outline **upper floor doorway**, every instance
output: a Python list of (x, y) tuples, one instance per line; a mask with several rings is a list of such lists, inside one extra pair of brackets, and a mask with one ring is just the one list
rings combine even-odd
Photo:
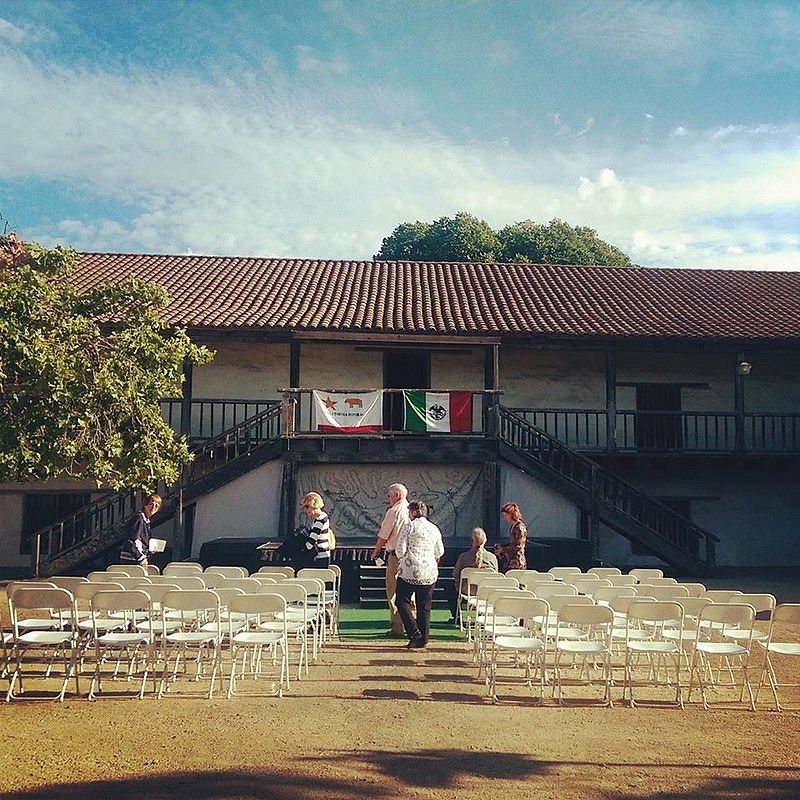
[[(409, 350), (385, 350), (383, 360), (384, 388), (401, 389), (431, 389), (431, 356), (429, 351)], [(388, 430), (403, 430), (404, 426), (403, 410), (403, 397), (401, 393), (390, 392), (384, 395), (384, 427)]]

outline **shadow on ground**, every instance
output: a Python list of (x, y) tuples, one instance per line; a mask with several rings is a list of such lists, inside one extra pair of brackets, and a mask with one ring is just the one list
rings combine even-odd
[[(430, 751), (376, 751), (342, 752), (324, 755), (333, 776), (351, 769), (355, 778), (319, 777), (320, 760), (318, 754), (282, 764), (280, 770), (237, 770), (179, 772), (77, 783), (52, 784), (38, 789), (0, 794), (0, 800), (96, 800), (110, 798), (124, 800), (191, 798), (198, 800), (300, 800), (312, 797), (330, 800), (337, 798), (380, 798), (435, 790), (460, 791), (476, 796), (486, 796), (486, 780), (496, 780), (498, 790), (507, 782), (514, 783), (514, 796), (549, 797), (558, 786), (571, 791), (570, 797), (598, 798), (612, 796), (625, 800), (650, 800), (667, 796), (672, 800), (725, 800), (738, 796), (772, 800), (796, 800), (800, 795), (800, 771), (790, 768), (746, 765), (712, 766), (682, 762), (657, 764), (546, 760), (515, 753), (457, 749), (442, 749)], [(647, 790), (632, 786), (627, 778), (641, 775), (646, 772)], [(613, 781), (605, 782), (603, 771), (613, 770)]]

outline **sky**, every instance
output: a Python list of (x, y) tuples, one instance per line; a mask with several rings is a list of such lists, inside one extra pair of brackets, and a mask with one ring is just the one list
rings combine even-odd
[(431, 0), (113, 1), (0, 0), (0, 88), (6, 109), (0, 139), (0, 210), (9, 228), (49, 246), (59, 243), (84, 251), (168, 253), (369, 260), (398, 223), (471, 212), (497, 229), (524, 219), (588, 225), (643, 266), (800, 271), (800, 4), (795, 0), (506, 0)]

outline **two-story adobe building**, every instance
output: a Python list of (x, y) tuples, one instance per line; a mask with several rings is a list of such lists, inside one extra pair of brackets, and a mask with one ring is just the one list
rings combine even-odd
[[(75, 278), (81, 288), (133, 274), (165, 285), (172, 299), (164, 316), (216, 351), (215, 361), (187, 373), (183, 398), (164, 399), (164, 413), (177, 430), (189, 436), (198, 453), (180, 488), (174, 486), (159, 528), (180, 555), (196, 556), (202, 543), (218, 537), (280, 538), (297, 523), (297, 498), (312, 487), (325, 497), (341, 545), (372, 540), (384, 508), (386, 485), (399, 479), (429, 504), (446, 539), (465, 538), (479, 524), (495, 539), (505, 535), (498, 509), (503, 500), (519, 501), (533, 536), (587, 538), (599, 559), (620, 565), (666, 562), (679, 572), (701, 572), (716, 566), (800, 565), (800, 273), (536, 265), (326, 261), (84, 253)], [(115, 542), (121, 520), (134, 506), (80, 484), (0, 486), (0, 565), (25, 570), (35, 552), (43, 572), (73, 567)], [(312, 390), (381, 390), (382, 429), (364, 434), (320, 432), (312, 405)], [(472, 393), (470, 430), (451, 433), (404, 431), (401, 389)]]

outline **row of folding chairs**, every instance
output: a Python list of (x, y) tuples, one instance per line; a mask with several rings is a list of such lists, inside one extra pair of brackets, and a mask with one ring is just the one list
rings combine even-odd
[[(710, 694), (723, 688), (738, 689), (737, 702), (746, 702), (754, 710), (761, 690), (768, 682), (777, 709), (781, 710), (778, 687), (799, 685), (795, 682), (779, 683), (775, 659), (800, 655), (800, 644), (785, 636), (787, 626), (800, 627), (800, 604), (776, 606), (773, 595), (732, 593), (716, 602), (707, 597), (664, 600), (634, 595), (617, 597), (606, 603), (595, 603), (590, 597), (571, 592), (565, 584), (560, 594), (541, 584), (534, 592), (517, 588), (513, 578), (503, 583), (485, 583), (478, 589), (472, 641), (480, 676), (485, 671), (491, 697), (496, 701), (498, 674), (504, 655), (516, 669), (522, 666), (526, 685), (538, 684), (543, 699), (546, 657), (552, 652), (552, 694), (564, 703), (565, 660), (569, 662), (571, 682), (588, 682), (590, 667), (599, 672), (599, 681), (604, 686), (603, 703), (610, 706), (614, 656), (622, 656), (615, 666), (622, 671), (622, 698), (635, 706), (634, 687), (647, 685), (675, 689), (675, 703), (683, 708), (685, 679), (688, 674), (687, 699), (698, 689), (704, 708), (708, 708)], [(748, 664), (754, 647), (761, 649), (762, 663), (757, 687), (754, 692)], [(760, 610), (767, 611), (768, 618), (758, 627), (755, 621)]]
[[(9, 701), (24, 691), (25, 666), (42, 666), (36, 675), (49, 679), (57, 664), (63, 665), (63, 681), (55, 697), (62, 701), (71, 678), (79, 695), (83, 661), (94, 652), (95, 664), (88, 695), (93, 699), (101, 688), (103, 670), (112, 652), (117, 654), (111, 679), (119, 679), (121, 670), (128, 682), (134, 673), (142, 675), (139, 696), (143, 696), (148, 675), (154, 678), (154, 691), (160, 698), (186, 669), (191, 652), (197, 680), (210, 668), (209, 698), (213, 693), (217, 676), (222, 682), (223, 642), (228, 645), (230, 669), (228, 695), (234, 694), (237, 678), (243, 674), (258, 675), (265, 663), (280, 664), (277, 694), (289, 687), (289, 642), (297, 641), (297, 677), (308, 673), (309, 658), (316, 660), (325, 629), (324, 584), (316, 578), (285, 578), (280, 584), (265, 576), (255, 592), (233, 586), (214, 589), (178, 586), (187, 578), (172, 578), (176, 583), (155, 583), (151, 581), (127, 588), (116, 582), (92, 582), (78, 578), (55, 579), (62, 583), (70, 582), (72, 591), (50, 582), (10, 583), (8, 593), (12, 630), (3, 635), (3, 675), (10, 681), (6, 697)], [(161, 680), (156, 682), (156, 664), (162, 664)], [(308, 646), (309, 631), (313, 642), (311, 655)], [(264, 661), (265, 650), (273, 656)]]

